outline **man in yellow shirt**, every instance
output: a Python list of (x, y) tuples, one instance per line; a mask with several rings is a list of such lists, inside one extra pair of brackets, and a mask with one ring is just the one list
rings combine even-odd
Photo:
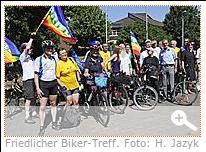
[[(103, 44), (103, 51), (102, 49), (99, 53), (100, 55), (103, 59), (103, 64), (104, 64), (109, 60), (110, 56), (111, 56), (109, 51), (108, 50), (108, 46), (105, 42), (105, 44)], [(111, 63), (107, 64), (107, 66), (105, 68), (105, 70), (110, 71), (111, 69)]]
[(181, 63), (181, 52), (179, 47), (178, 49), (177, 45), (176, 47), (177, 43), (175, 40), (172, 40), (171, 43), (171, 47), (175, 50), (177, 63), (176, 71), (178, 75), (178, 72), (180, 72), (182, 68)]
[(171, 42), (171, 46), (175, 51), (177, 58), (179, 53), (180, 52), (180, 48), (176, 47), (177, 43), (175, 40), (172, 40)]

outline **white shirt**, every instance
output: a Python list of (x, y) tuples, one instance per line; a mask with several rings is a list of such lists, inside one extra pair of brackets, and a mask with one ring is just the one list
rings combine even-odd
[(52, 81), (56, 79), (56, 61), (57, 63), (56, 59), (52, 58), (53, 57), (49, 58), (45, 58), (44, 55), (44, 54), (41, 56), (36, 58), (35, 63), (34, 71), (37, 72), (39, 72), (40, 64), (40, 59), (42, 56), (42, 66), (43, 72), (41, 77), (40, 80), (45, 81)]
[(159, 60), (159, 56), (161, 49), (159, 47), (157, 47), (153, 49), (154, 51), (154, 56), (156, 56)]
[(122, 72), (127, 74), (125, 75), (130, 75), (130, 67), (131, 61), (130, 63), (130, 58), (129, 54), (126, 53), (126, 50), (125, 52), (121, 52), (120, 57), (120, 62), (121, 60), (120, 67), (120, 71), (122, 71)]
[(140, 68), (142, 65), (144, 60), (148, 55), (148, 53), (146, 49), (145, 51), (143, 51), (140, 55)]
[(25, 81), (31, 79), (35, 78), (34, 77), (34, 61), (31, 57), (30, 55), (26, 55), (24, 51), (20, 56), (20, 61), (22, 66), (23, 72), (23, 79), (21, 80)]

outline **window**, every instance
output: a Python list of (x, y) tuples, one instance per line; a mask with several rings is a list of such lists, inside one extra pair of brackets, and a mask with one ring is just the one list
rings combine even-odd
[(117, 36), (117, 30), (112, 30), (112, 34), (113, 36)]

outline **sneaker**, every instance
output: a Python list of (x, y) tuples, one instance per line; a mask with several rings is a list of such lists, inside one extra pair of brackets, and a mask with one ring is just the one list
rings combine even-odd
[(37, 123), (35, 121), (31, 119), (31, 117), (27, 118), (26, 117), (24, 122), (30, 124), (32, 124)]
[(58, 123), (57, 124), (55, 130), (61, 130), (62, 128), (62, 126), (60, 122)]
[(37, 112), (35, 111), (32, 112), (32, 117), (39, 118), (39, 116)]
[(38, 136), (44, 136), (45, 132), (45, 128), (44, 127), (40, 127), (40, 133), (39, 131)]
[(56, 122), (52, 122), (52, 129), (57, 130), (58, 130), (57, 125), (57, 123)]

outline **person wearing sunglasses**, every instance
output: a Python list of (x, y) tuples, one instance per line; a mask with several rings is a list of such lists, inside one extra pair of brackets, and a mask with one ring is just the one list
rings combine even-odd
[(40, 100), (40, 108), (39, 112), (40, 120), (40, 129), (39, 136), (43, 136), (45, 132), (45, 126), (44, 122), (45, 122), (46, 113), (45, 111), (48, 99), (50, 103), (51, 107), (52, 123), (52, 128), (55, 129), (57, 128), (56, 117), (57, 111), (56, 107), (57, 91), (58, 91), (57, 84), (58, 86), (56, 75), (56, 66), (57, 58), (53, 55), (54, 53), (54, 45), (52, 41), (50, 40), (46, 40), (42, 42), (42, 48), (44, 52), (40, 57), (36, 58), (34, 71), (35, 73), (34, 78), (37, 94)]
[(99, 51), (100, 42), (98, 41), (91, 41), (89, 44), (90, 52), (87, 57), (85, 61), (85, 66), (84, 75), (87, 76), (91, 74), (100, 73), (103, 71), (103, 66), (104, 66), (103, 62), (103, 58), (100, 56)]

